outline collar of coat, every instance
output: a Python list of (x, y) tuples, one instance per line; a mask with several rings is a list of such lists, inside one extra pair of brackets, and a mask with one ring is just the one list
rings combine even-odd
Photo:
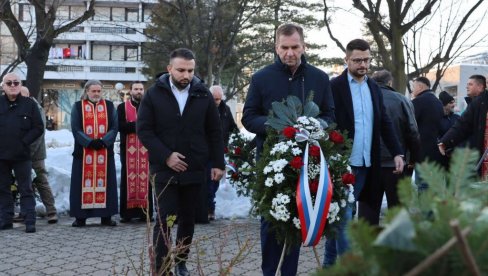
[[(195, 76), (194, 75), (190, 83), (190, 85), (189, 96), (198, 98), (201, 97), (208, 97), (208, 90), (204, 85), (202, 81), (202, 80)], [(168, 91), (171, 91), (170, 83), (169, 81), (170, 75), (166, 73), (159, 77), (156, 83), (156, 86), (160, 87)]]
[[(301, 62), (299, 66), (296, 71), (295, 70), (294, 76), (298, 76), (302, 74), (305, 70), (308, 64), (304, 55), (303, 53), (301, 57)], [(291, 75), (292, 73), (288, 65), (284, 64), (280, 59), (278, 55), (275, 59), (275, 66), (281, 70), (285, 71), (286, 72)]]

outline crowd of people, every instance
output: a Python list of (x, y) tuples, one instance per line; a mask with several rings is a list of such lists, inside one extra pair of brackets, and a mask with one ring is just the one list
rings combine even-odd
[[(130, 85), (130, 97), (118, 106), (103, 97), (103, 84), (97, 80), (86, 81), (83, 97), (72, 106), (71, 123), (74, 145), (70, 192), (70, 216), (74, 218), (72, 227), (85, 227), (87, 218), (98, 217), (102, 226), (116, 226), (114, 214), (120, 214), (120, 222), (127, 223), (134, 219), (141, 221), (155, 221), (153, 233), (156, 272), (169, 276), (172, 263), (176, 260), (175, 275), (189, 275), (186, 263), (193, 236), (200, 193), (205, 193), (209, 220), (215, 219), (215, 194), (225, 170), (224, 151), (230, 132), (239, 130), (224, 99), (222, 86), (215, 85), (208, 88), (195, 74), (196, 59), (191, 49), (179, 48), (171, 52), (167, 72), (157, 77), (155, 83), (146, 91), (142, 82), (135, 82)], [(348, 209), (335, 238), (326, 240), (323, 267), (333, 266), (339, 256), (350, 250), (345, 228), (355, 215), (374, 225), (379, 225), (382, 200), (385, 193), (389, 208), (398, 205), (397, 184), (402, 177), (411, 176), (416, 163), (428, 160), (449, 168), (449, 154), (457, 146), (471, 146), (482, 154), (488, 149), (487, 126), (488, 96), (485, 77), (475, 74), (468, 79), (467, 107), (461, 115), (454, 113), (455, 98), (445, 91), (436, 96), (427, 78), (419, 77), (412, 81), (411, 100), (397, 92), (392, 86), (392, 74), (384, 69), (370, 74), (371, 52), (369, 43), (361, 39), (354, 39), (347, 44), (345, 59), (346, 69), (331, 81), (326, 73), (309, 63), (305, 57), (306, 47), (303, 28), (297, 24), (287, 23), (277, 27), (275, 41), (276, 60), (252, 75), (243, 111), (242, 124), (249, 131), (256, 134), (257, 158), (262, 154), (267, 128), (265, 123), (272, 103), (281, 101), (290, 95), (297, 96), (303, 104), (313, 91), (313, 100), (320, 109), (319, 117), (328, 123), (335, 123), (338, 130), (345, 130), (352, 141), (352, 150), (349, 163), (355, 176), (354, 194), (357, 204)], [(56, 223), (58, 218), (44, 163), (46, 156), (44, 133), (46, 125), (42, 108), (21, 83), (20, 77), (14, 73), (7, 73), (1, 83), (6, 95), (0, 97), (0, 124), (3, 133), (0, 138), (0, 230), (11, 229), (14, 222), (24, 221), (27, 233), (35, 232), (36, 214), (33, 188), (37, 190), (45, 207), (48, 223)], [(275, 275), (283, 251), (267, 221), (261, 219), (262, 275)], [(300, 248), (296, 246), (286, 251), (280, 275), (296, 275)], [(121, 184), (118, 194), (114, 154), (114, 143), (120, 131)], [(176, 217), (178, 224), (176, 244), (184, 248), (171, 258), (170, 217)], [(12, 170), (20, 193), (20, 213), (14, 217), (14, 204), (10, 189)], [(429, 188), (417, 171), (415, 175), (419, 192)], [(481, 178), (488, 176), (488, 159), (484, 159), (479, 171)], [(36, 174), (35, 180), (30, 177), (32, 168)]]

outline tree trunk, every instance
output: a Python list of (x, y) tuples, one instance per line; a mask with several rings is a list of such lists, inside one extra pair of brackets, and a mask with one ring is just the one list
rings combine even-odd
[(29, 90), (31, 96), (37, 99), (40, 99), (40, 92), (44, 77), (44, 73), (46, 68), (46, 64), (48, 59), (50, 47), (51, 45), (46, 41), (42, 40), (36, 42), (32, 47), (30, 53), (26, 57), (25, 62), (27, 66), (26, 86)]
[(392, 68), (389, 68), (393, 76), (393, 87), (399, 92), (403, 94), (406, 90), (407, 85), (407, 81), (405, 69), (405, 64), (404, 49), (402, 39), (403, 35), (401, 33), (400, 26), (392, 26), (391, 30), (392, 32), (392, 37), (390, 42), (391, 44), (391, 52)]

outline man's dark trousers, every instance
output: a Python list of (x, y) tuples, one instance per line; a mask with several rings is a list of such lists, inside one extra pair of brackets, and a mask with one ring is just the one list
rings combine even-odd
[[(167, 217), (173, 215), (177, 215), (178, 224), (177, 225), (177, 237), (176, 241), (177, 247), (177, 251), (176, 262), (186, 261), (192, 239), (194, 233), (195, 219), (195, 205), (198, 201), (200, 189), (203, 183), (188, 184), (182, 185), (176, 182), (171, 184), (165, 183), (155, 183), (157, 208), (158, 214), (154, 228), (153, 235), (153, 241), (156, 245), (155, 250), (155, 261), (157, 270), (167, 266), (165, 258), (168, 254), (168, 247), (166, 243), (171, 244), (171, 240), (167, 241), (168, 235)], [(181, 250), (180, 242), (184, 246), (189, 246), (185, 250)], [(164, 231), (163, 236), (161, 236), (161, 230)]]
[(1, 225), (12, 223), (14, 212), (14, 204), (11, 189), (11, 171), (14, 170), (15, 177), (20, 195), (20, 203), (22, 212), (25, 213), (25, 225), (34, 225), (36, 220), (35, 205), (35, 201), (32, 188), (31, 173), (32, 164), (30, 160), (24, 161), (20, 161), (0, 160), (0, 210), (1, 214), (0, 219), (1, 219), (0, 223)]
[[(277, 269), (283, 248), (283, 244), (279, 244), (276, 239), (275, 233), (269, 230), (270, 225), (267, 221), (262, 218), (261, 221), (261, 239), (262, 261), (262, 270), (264, 276), (274, 276), (276, 273), (276, 269)], [(293, 276), (297, 274), (297, 269), (300, 250), (300, 246), (295, 246), (289, 249), (291, 250), (285, 255), (282, 265), (281, 270), (281, 276)]]

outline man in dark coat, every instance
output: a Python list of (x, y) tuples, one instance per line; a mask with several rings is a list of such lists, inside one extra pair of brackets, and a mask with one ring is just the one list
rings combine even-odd
[(219, 115), (211, 94), (199, 79), (194, 76), (195, 60), (193, 52), (187, 49), (181, 48), (170, 52), (170, 64), (166, 67), (169, 73), (162, 75), (144, 96), (138, 111), (137, 132), (139, 138), (149, 152), (150, 172), (154, 180), (158, 216), (153, 233), (153, 240), (155, 252), (155, 268), (158, 273), (169, 274), (172, 261), (168, 254), (171, 243), (170, 231), (167, 219), (176, 215), (178, 222), (176, 243), (178, 246), (175, 259), (177, 263), (175, 270), (175, 275), (189, 275), (186, 265), (186, 261), (193, 236), (195, 221), (195, 207), (200, 189), (205, 186), (206, 176), (206, 167), (209, 159), (212, 163), (211, 178), (216, 181), (220, 180), (224, 172), (224, 150), (221, 127), (219, 123)]
[[(212, 85), (209, 89), (214, 99), (216, 105), (219, 112), (220, 121), (222, 130), (224, 145), (226, 148), (228, 145), (229, 137), (231, 132), (238, 131), (238, 128), (235, 122), (231, 111), (229, 106), (223, 100), (223, 96), (224, 96), (222, 87), (218, 85)], [(210, 178), (210, 174), (208, 174), (207, 185), (208, 183), (208, 220), (210, 221), (215, 219), (215, 196), (217, 191), (219, 187), (219, 181), (212, 181)]]
[[(445, 91), (441, 91), (439, 95), (439, 100), (443, 103), (444, 116), (442, 117), (439, 137), (443, 137), (446, 132), (451, 128), (460, 117), (461, 116), (453, 112), (456, 105), (455, 98)], [(442, 158), (441, 164), (444, 168), (449, 169), (450, 157), (451, 156), (447, 155)]]
[[(380, 189), (379, 180), (381, 176), (381, 138), (387, 147), (393, 158), (394, 164), (393, 171), (398, 174), (402, 173), (404, 153), (400, 146), (392, 123), (384, 107), (383, 96), (380, 87), (366, 75), (371, 59), (369, 43), (361, 39), (356, 39), (349, 42), (346, 48), (346, 57), (347, 69), (339, 76), (331, 81), (331, 87), (334, 99), (337, 128), (341, 130), (347, 130), (349, 138), (353, 139), (353, 146), (350, 159), (350, 165), (355, 176), (354, 191), (355, 198), (359, 201), (359, 217), (363, 218), (372, 224), (378, 224), (378, 217), (370, 210), (375, 210), (379, 199), (381, 202), (382, 193), (378, 191)], [(326, 241), (325, 255), (323, 265), (327, 267), (334, 264), (337, 256), (348, 250), (349, 244), (345, 231), (346, 224), (352, 217), (352, 210), (348, 210), (348, 214), (344, 219), (336, 239), (330, 239)]]
[(19, 76), (14, 73), (8, 73), (3, 77), (2, 86), (5, 92), (5, 95), (0, 96), (0, 127), (1, 131), (0, 138), (0, 230), (13, 229), (14, 204), (11, 189), (11, 173), (13, 169), (17, 181), (20, 194), (20, 201), (21, 209), (25, 216), (26, 232), (31, 233), (36, 231), (35, 225), (36, 219), (34, 193), (33, 195), (31, 173), (32, 165), (30, 153), (30, 145), (43, 134), (44, 130), (40, 112), (35, 102), (31, 99), (20, 95), (21, 82)]
[[(303, 29), (298, 24), (282, 24), (276, 31), (276, 42), (275, 49), (278, 57), (273, 64), (267, 66), (255, 73), (252, 77), (244, 107), (242, 122), (245, 128), (249, 131), (256, 134), (257, 156), (258, 159), (263, 149), (263, 144), (266, 137), (266, 122), (273, 102), (280, 102), (290, 95), (296, 96), (304, 103), (313, 90), (313, 100), (318, 106), (321, 112), (319, 116), (330, 124), (334, 121), (334, 108), (328, 75), (307, 62), (304, 56), (305, 48)], [(279, 263), (283, 245), (277, 243), (275, 233), (269, 230), (270, 224), (262, 218), (261, 223), (261, 243), (263, 276), (274, 275)], [(296, 275), (300, 247), (291, 247), (285, 256), (281, 270), (281, 275)]]
[[(120, 195), (120, 223), (130, 222), (131, 218), (139, 218), (140, 221), (146, 221), (147, 217), (152, 221), (153, 211), (153, 203), (152, 188), (149, 182), (149, 168), (148, 159), (146, 155), (147, 150), (140, 142), (136, 135), (136, 130), (137, 110), (144, 94), (144, 85), (140, 82), (135, 82), (130, 84), (130, 98), (117, 107), (118, 123), (120, 134), (120, 150), (121, 172)], [(127, 165), (129, 160), (129, 166)]]
[[(441, 164), (443, 159), (438, 149), (437, 145), (440, 134), (440, 129), (442, 117), (444, 116), (443, 106), (441, 102), (430, 88), (430, 81), (424, 77), (418, 77), (413, 81), (412, 95), (414, 98), (412, 102), (414, 106), (415, 114), (419, 130), (421, 143), (420, 148), (419, 163), (427, 160)], [(422, 181), (420, 175), (416, 171), (418, 190), (421, 191), (427, 188), (427, 184)]]
[(116, 222), (110, 217), (118, 213), (117, 198), (117, 188), (115, 164), (113, 147), (117, 134), (118, 124), (116, 111), (112, 102), (102, 98), (102, 83), (97, 80), (91, 80), (86, 83), (84, 88), (85, 92), (82, 99), (74, 104), (71, 111), (71, 127), (75, 142), (74, 146), (70, 193), (70, 216), (75, 218), (72, 227), (82, 227), (86, 225), (86, 219), (92, 217), (101, 217), (101, 225), (116, 226)]
[[(380, 86), (384, 102), (385, 110), (392, 122), (400, 144), (402, 151), (408, 158), (408, 164), (415, 164), (418, 160), (418, 149), (420, 145), (420, 137), (415, 117), (413, 106), (410, 100), (396, 91), (391, 87), (393, 79), (392, 74), (386, 70), (375, 71), (371, 78)], [(379, 218), (383, 195), (385, 193), (389, 209), (396, 206), (400, 203), (398, 198), (397, 187), (399, 180), (406, 175), (394, 173), (395, 165), (393, 161), (393, 157), (382, 139), (381, 140), (381, 176), (379, 180), (380, 189), (375, 190), (381, 192), (376, 196), (377, 204), (370, 214), (376, 218), (375, 224), (379, 224)]]
[[(440, 140), (438, 147), (441, 154), (445, 155), (447, 150), (455, 147), (470, 137), (473, 137), (473, 142), (472, 146), (476, 148), (482, 156), (487, 148), (488, 142), (486, 137), (488, 132), (486, 128), (487, 124), (488, 100), (488, 90), (476, 97), (457, 121)], [(485, 158), (478, 172), (485, 181), (487, 179), (488, 171), (488, 158)]]

